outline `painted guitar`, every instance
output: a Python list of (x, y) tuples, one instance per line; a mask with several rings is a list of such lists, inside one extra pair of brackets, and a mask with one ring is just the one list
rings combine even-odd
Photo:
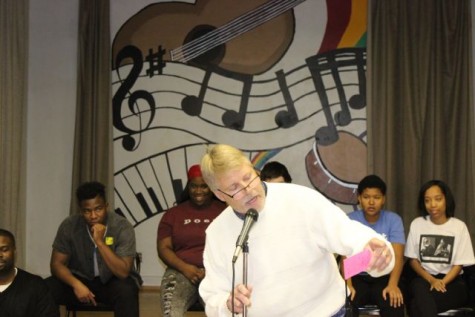
[[(272, 67), (285, 53), (292, 42), (294, 31), (294, 16), (291, 9), (306, 0), (197, 0), (195, 4), (170, 2), (149, 5), (129, 19), (118, 32), (113, 43), (113, 59), (115, 60), (121, 50), (128, 45), (132, 45), (138, 48), (142, 53), (144, 60), (150, 55), (159, 52), (156, 56), (160, 56), (160, 62), (176, 61), (203, 67), (213, 65), (228, 71), (251, 75), (261, 74)], [(119, 66), (132, 63), (130, 59), (123, 59)]]

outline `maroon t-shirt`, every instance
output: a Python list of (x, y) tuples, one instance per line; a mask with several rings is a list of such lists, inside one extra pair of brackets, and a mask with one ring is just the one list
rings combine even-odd
[(184, 261), (199, 267), (203, 267), (203, 254), (205, 242), (205, 231), (209, 224), (226, 208), (225, 204), (217, 200), (213, 199), (210, 205), (204, 208), (199, 208), (195, 206), (189, 201), (180, 204), (172, 208), (165, 212), (158, 226), (157, 238), (157, 242), (162, 239), (167, 237), (171, 237), (174, 250), (178, 257)]

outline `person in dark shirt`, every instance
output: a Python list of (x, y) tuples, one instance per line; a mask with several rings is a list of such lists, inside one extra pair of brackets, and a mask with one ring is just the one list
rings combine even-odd
[(127, 219), (113, 212), (109, 212), (109, 207), (106, 198), (104, 185), (95, 181), (82, 183), (76, 190), (79, 213), (69, 216), (61, 223), (53, 243), (50, 265), (52, 276), (45, 280), (51, 290), (57, 304), (61, 305), (82, 303), (96, 306), (98, 302), (113, 305), (115, 317), (139, 317), (139, 307), (138, 292), (142, 281), (134, 266), (134, 260), (136, 253), (136, 243), (134, 229)]
[(55, 303), (53, 298), (43, 279), (39, 276), (30, 273), (16, 267), (15, 263), (16, 245), (14, 235), (10, 232), (4, 229), (0, 229), (0, 316), (5, 317), (60, 317), (59, 308)]

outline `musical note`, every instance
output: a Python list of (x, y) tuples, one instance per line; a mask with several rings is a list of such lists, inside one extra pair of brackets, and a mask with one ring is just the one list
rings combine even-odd
[(317, 93), (318, 93), (322, 108), (323, 109), (327, 125), (321, 127), (316, 131), (315, 136), (316, 141), (318, 144), (327, 145), (335, 143), (338, 139), (338, 135), (334, 121), (332, 115), (329, 103), (325, 88), (321, 74), (321, 70), (318, 61), (318, 54), (317, 56), (313, 56), (306, 59), (306, 62), (310, 71), (312, 75), (312, 79)]
[(149, 67), (146, 72), (149, 76), (150, 78), (154, 76), (157, 71), (159, 75), (163, 75), (163, 70), (166, 66), (163, 58), (167, 50), (163, 49), (161, 45), (159, 45), (157, 53), (153, 53), (153, 49), (149, 49), (149, 53), (146, 58), (146, 61), (149, 62)]
[[(142, 55), (140, 50), (133, 46), (130, 45), (123, 48), (118, 54), (115, 63), (117, 69), (121, 62), (130, 57), (133, 61), (133, 66), (126, 78), (121, 84), (114, 96), (112, 100), (113, 112), (113, 124), (115, 128), (127, 134), (128, 135), (123, 136), (122, 143), (123, 148), (129, 151), (134, 151), (140, 143), (140, 139), (141, 133), (145, 131), (150, 127), (155, 115), (155, 101), (151, 93), (145, 90), (136, 90), (131, 93), (127, 101), (130, 112), (139, 119), (139, 129), (129, 127), (123, 119), (124, 119), (122, 112), (122, 104), (126, 97), (130, 92), (141, 72), (143, 64)], [(142, 124), (143, 114), (144, 113), (137, 108), (137, 102), (141, 99), (145, 101), (148, 106), (149, 115), (148, 116), (148, 121)], [(134, 136), (138, 134), (139, 138), (139, 142), (136, 142)]]
[(239, 111), (237, 112), (233, 110), (228, 110), (223, 114), (222, 118), (223, 124), (227, 127), (235, 130), (239, 130), (239, 131), (243, 129), (249, 100), (252, 83), (253, 75), (241, 74), (234, 74), (233, 78), (240, 80), (243, 84), (240, 106), (239, 107)]
[(209, 82), (212, 72), (209, 68), (205, 71), (205, 75), (202, 81), (200, 91), (198, 97), (190, 95), (184, 97), (181, 103), (182, 110), (187, 114), (191, 116), (196, 116), (200, 115), (202, 110), (204, 99), (205, 94), (209, 84)]
[(342, 84), (341, 76), (339, 68), (345, 66), (343, 62), (338, 62), (335, 60), (335, 56), (332, 51), (319, 57), (319, 61), (323, 62), (327, 69), (330, 68), (331, 72), (337, 91), (340, 102), (341, 110), (335, 114), (335, 122), (340, 126), (345, 126), (349, 124), (351, 120), (351, 116), (349, 110), (343, 85)]
[(276, 71), (276, 76), (282, 93), (284, 98), (285, 103), (288, 109), (286, 110), (279, 111), (275, 117), (275, 121), (278, 126), (282, 128), (289, 128), (293, 126), (298, 122), (298, 118), (294, 103), (290, 94), (288, 87), (283, 70)]
[(200, 91), (198, 96), (189, 95), (183, 98), (181, 104), (182, 110), (187, 114), (191, 116), (197, 116), (201, 114), (202, 109), (206, 92), (209, 87), (210, 76), (213, 74), (224, 76), (243, 83), (239, 111), (231, 110), (226, 110), (222, 117), (222, 121), (225, 127), (237, 130), (243, 130), (249, 100), (253, 77), (252, 75), (238, 73), (226, 71), (226, 70), (214, 65), (211, 65), (205, 69), (205, 74), (201, 84)]
[(362, 50), (354, 51), (355, 55), (355, 60), (357, 68), (358, 79), (359, 87), (359, 94), (354, 94), (356, 95), (351, 96), (348, 102), (349, 106), (353, 109), (363, 109), (366, 105), (366, 80), (365, 67), (366, 63), (364, 55), (366, 51)]
[[(360, 49), (349, 48), (339, 50), (337, 55), (334, 51), (310, 57), (305, 60), (311, 73), (314, 84), (322, 105), (327, 125), (320, 128), (316, 131), (315, 137), (319, 145), (329, 145), (338, 141), (338, 135), (336, 126), (347, 126), (352, 120), (349, 108), (356, 109), (361, 109), (366, 106), (365, 99), (365, 90), (364, 51)], [(358, 78), (360, 82), (359, 87), (359, 94), (352, 95), (347, 102), (345, 91), (345, 86), (342, 82), (340, 72), (343, 69), (356, 66), (357, 68)], [(333, 118), (323, 79), (323, 75), (330, 75), (335, 85), (341, 110), (337, 112)]]

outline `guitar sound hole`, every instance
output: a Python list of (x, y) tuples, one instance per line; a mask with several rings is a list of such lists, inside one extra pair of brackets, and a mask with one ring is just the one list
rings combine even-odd
[[(184, 54), (185, 58), (192, 56), (199, 53), (198, 56), (192, 57), (189, 62), (190, 64), (198, 66), (217, 65), (221, 62), (225, 54), (225, 45), (223, 44), (217, 46), (212, 48), (213, 44), (220, 40), (215, 38), (211, 38), (206, 40), (206, 44), (197, 43), (188, 48), (188, 47), (184, 49)], [(215, 27), (208, 25), (198, 25), (189, 32), (185, 38), (184, 43), (185, 44), (190, 42), (201, 37), (215, 29)], [(203, 53), (200, 53), (199, 54), (200, 49), (205, 49)]]

